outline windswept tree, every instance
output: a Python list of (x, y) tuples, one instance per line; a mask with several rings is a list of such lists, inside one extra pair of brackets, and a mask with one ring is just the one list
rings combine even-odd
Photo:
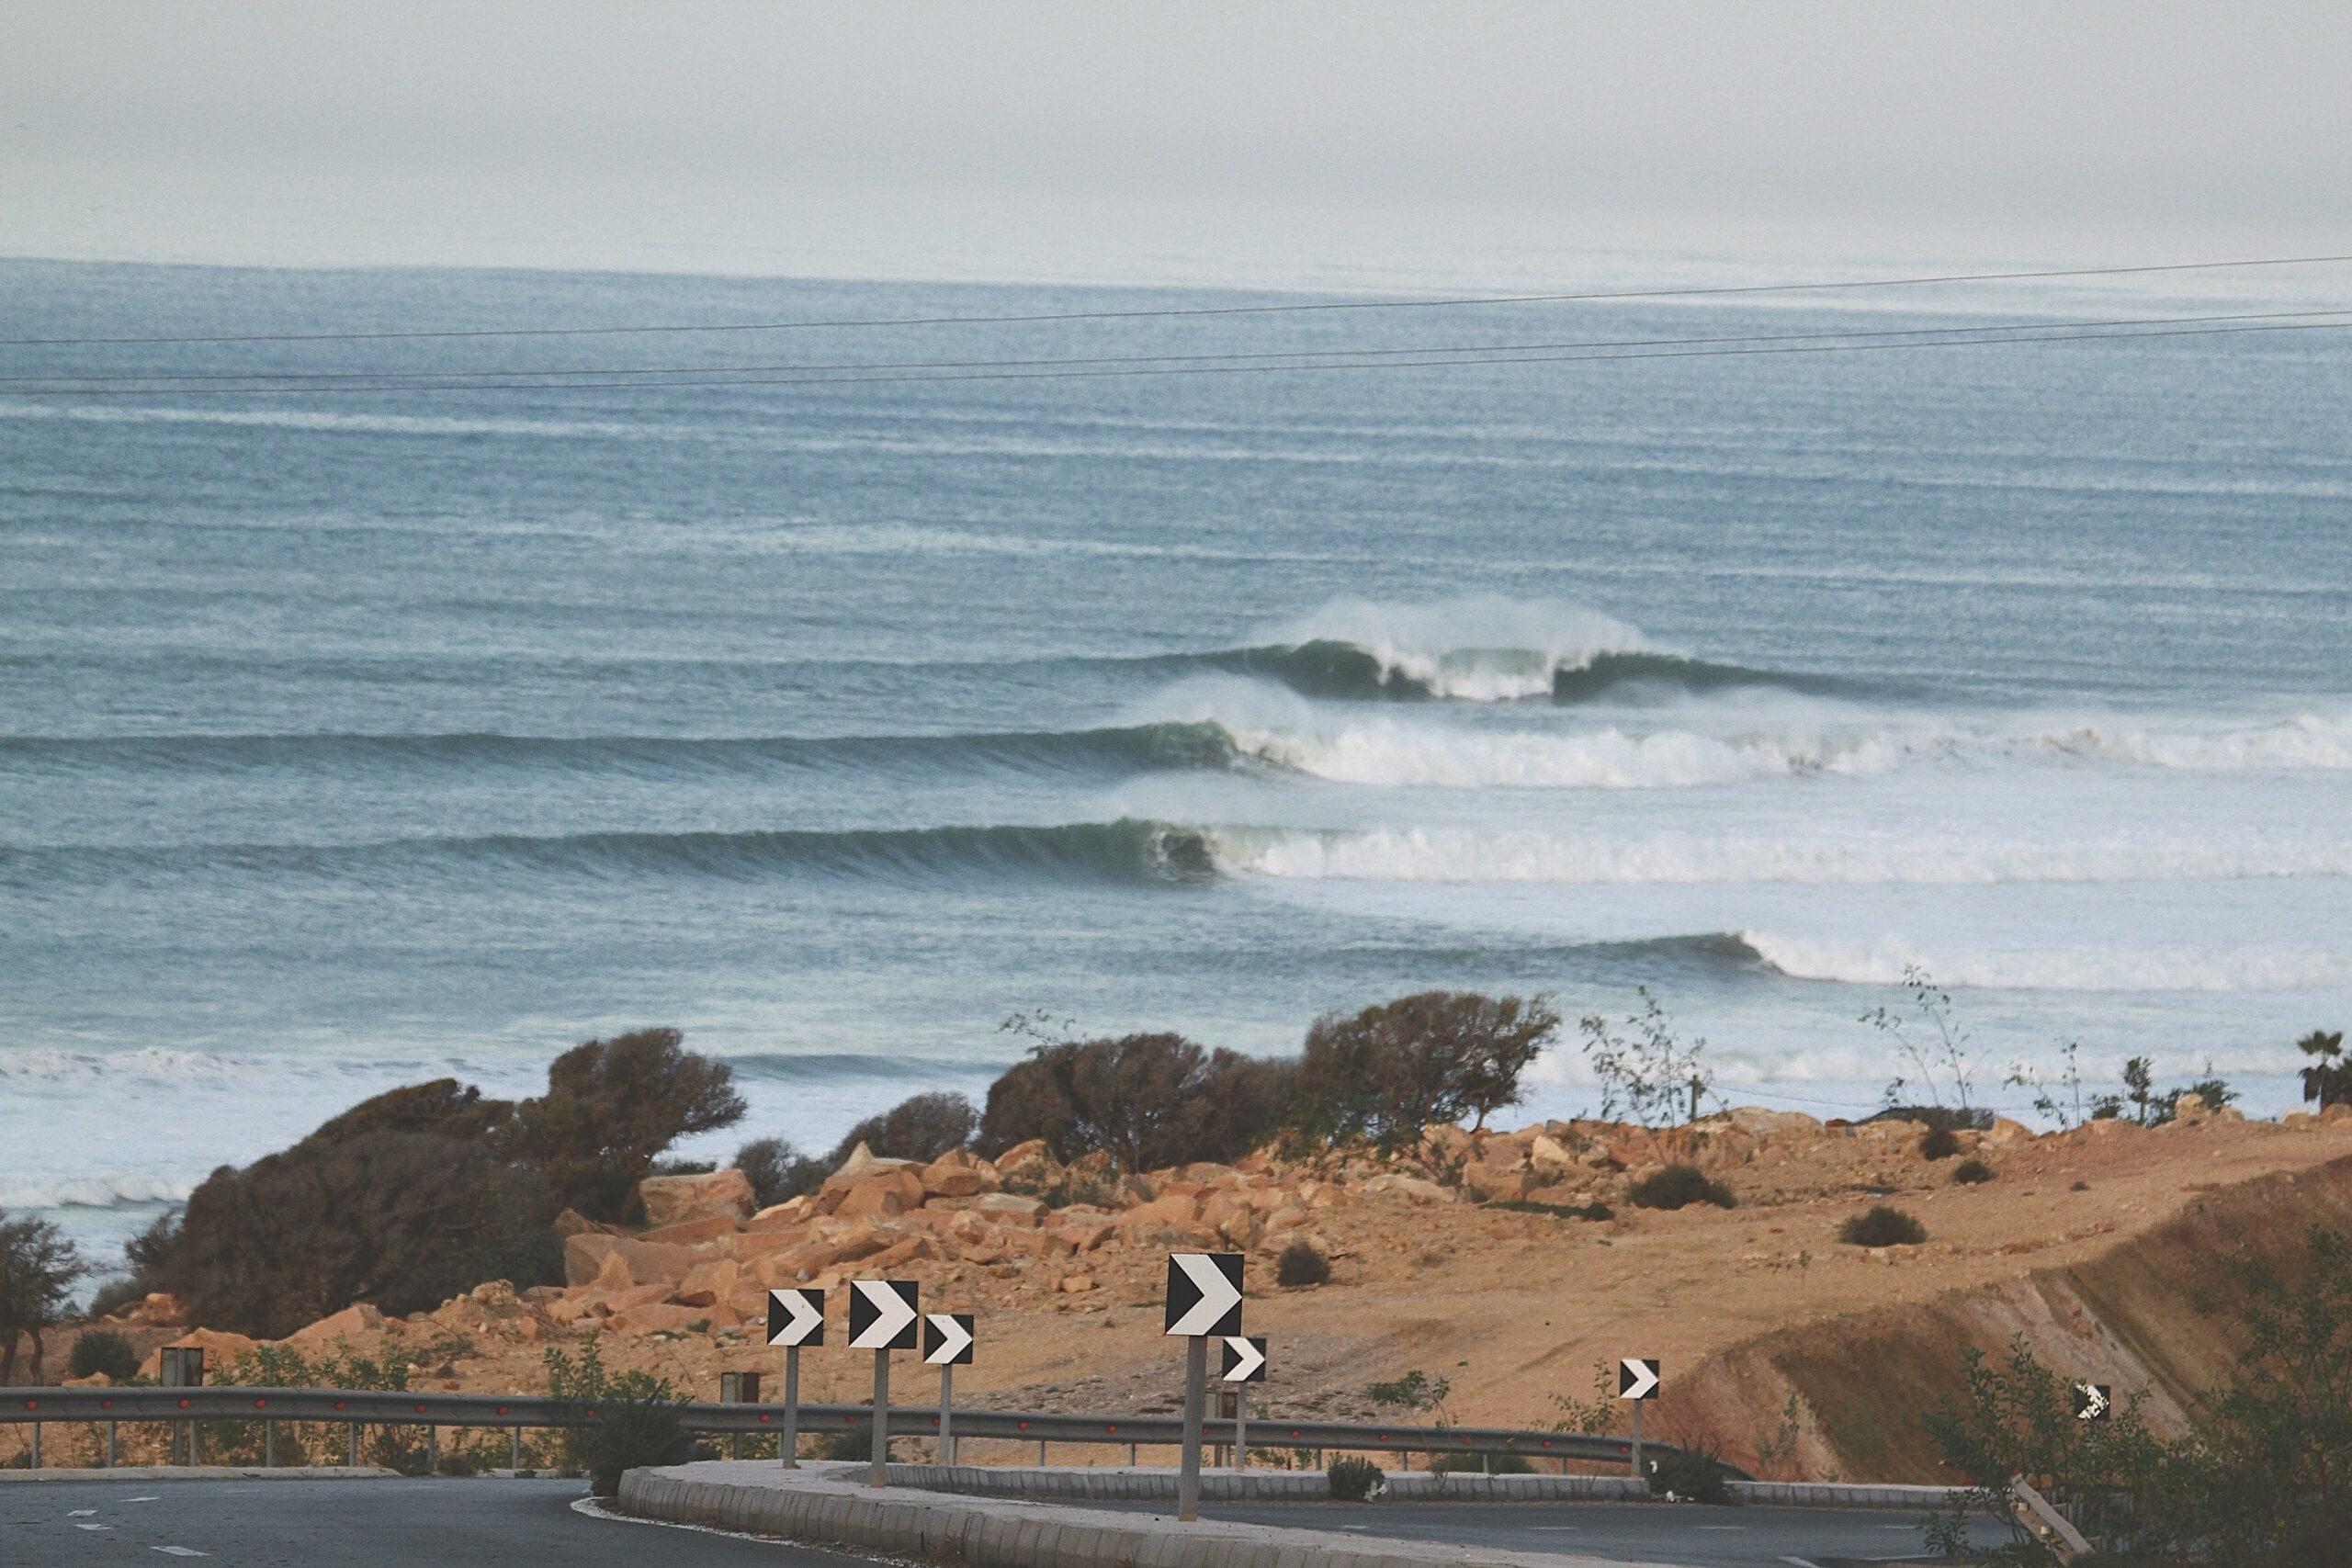
[(1228, 1161), (1248, 1152), (1273, 1131), (1287, 1106), (1295, 1065), (1253, 1059), (1225, 1049), (1210, 1051), (1177, 1033), (1160, 1032), (1041, 1044), (991, 1086), (978, 1146), (992, 1156), (1030, 1138), (1040, 1138), (1065, 1162), (1098, 1152), (1107, 1155), (1116, 1169), (1128, 1173), (1203, 1160)]
[(2300, 1071), (2304, 1100), (2317, 1102), (2323, 1110), (2331, 1104), (2352, 1103), (2352, 1059), (2346, 1059), (2343, 1053), (2344, 1032), (2326, 1032), (2316, 1030), (2298, 1042), (2298, 1048), (2314, 1063)]
[(1562, 1019), (1546, 998), (1489, 997), (1476, 993), (1433, 991), (1415, 994), (1350, 1015), (1333, 1011), (1316, 1020), (1307, 1035), (1297, 1084), (1302, 1115), (1311, 1132), (1340, 1141), (1366, 1140), (1390, 1151), (1417, 1145), (1429, 1123), (1468, 1122), (1479, 1127), (1489, 1114), (1521, 1100), (1520, 1076), (1556, 1034)]
[(71, 1288), (89, 1270), (74, 1244), (51, 1222), (28, 1217), (12, 1220), (0, 1209), (0, 1385), (13, 1384), (20, 1336), (30, 1345), (30, 1376), (39, 1381), (45, 1354), (44, 1332), (65, 1316)]
[(653, 1028), (586, 1043), (562, 1054), (549, 1067), (547, 1095), (520, 1102), (492, 1135), (492, 1143), (507, 1159), (542, 1172), (562, 1202), (594, 1217), (618, 1219), (656, 1157), (676, 1140), (729, 1126), (743, 1116), (746, 1103), (733, 1089), (729, 1066), (684, 1050), (682, 1033), (675, 1029)]

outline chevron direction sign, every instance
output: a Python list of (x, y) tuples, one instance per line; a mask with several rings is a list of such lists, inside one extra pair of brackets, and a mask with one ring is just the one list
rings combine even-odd
[(817, 1289), (787, 1288), (769, 1292), (767, 1341), (770, 1346), (796, 1347), (805, 1345), (822, 1345), (824, 1337), (824, 1291)]
[(1623, 1359), (1620, 1366), (1620, 1398), (1637, 1401), (1652, 1400), (1657, 1398), (1662, 1376), (1660, 1360), (1657, 1359)]
[(1173, 1253), (1169, 1255), (1164, 1335), (1171, 1337), (1219, 1337), (1238, 1335), (1241, 1325), (1243, 1255)]
[(1223, 1338), (1222, 1381), (1232, 1382), (1255, 1382), (1266, 1381), (1267, 1370), (1266, 1338), (1233, 1336)]
[(969, 1314), (924, 1314), (922, 1357), (926, 1364), (947, 1366), (972, 1364), (975, 1346), (974, 1317)]
[(2073, 1415), (2078, 1421), (2104, 1421), (2111, 1418), (2111, 1385), (2081, 1382), (2072, 1386)]
[(915, 1280), (853, 1280), (850, 1301), (850, 1348), (865, 1349), (893, 1350), (918, 1348), (920, 1341), (919, 1286)]

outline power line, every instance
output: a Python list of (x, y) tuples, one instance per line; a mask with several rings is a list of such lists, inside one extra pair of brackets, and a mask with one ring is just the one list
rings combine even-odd
[(579, 382), (376, 383), (363, 386), (118, 388), (0, 388), (0, 397), (194, 397), (356, 394), (390, 392), (569, 391), (758, 386), (820, 386), (1265, 374), (1407, 369), (1496, 365), (1609, 362), (1645, 359), (1900, 351), (2027, 343), (2096, 342), (2171, 337), (2338, 330), (2352, 326), (2349, 321), (2170, 328), (2157, 330), (1943, 338), (1927, 342), (1804, 344), (1737, 347), (1672, 348), (1602, 354), (1470, 355), (1449, 358), (1278, 365), (1204, 365), (1082, 369), (994, 370), (940, 375), (906, 374), (781, 377), (721, 376), (683, 380), (622, 380)]
[(2352, 263), (2348, 254), (2082, 268), (2051, 269), (1771, 284), (1418, 299), (1324, 301), (1248, 306), (1170, 308), (1108, 310), (594, 327), (413, 330), (396, 332), (0, 339), (0, 346), (137, 345), (243, 343), (345, 342), (473, 338), (586, 336), (1045, 322), (1425, 309), (1706, 297), (1914, 287), (1939, 284), (2045, 280)]
[(1018, 359), (861, 362), (670, 367), (616, 367), (543, 369), (440, 370), (72, 373), (0, 377), (0, 386), (53, 382), (101, 385), (126, 382), (327, 382), (430, 378), (434, 383), (476, 381), (503, 377), (657, 377), (783, 372), (846, 373), (910, 370), (1025, 369), (1067, 367), (1207, 364), (1268, 360), (1393, 359), (1436, 355), (1506, 355), (1573, 349), (1639, 348), (1969, 336), (2003, 333), (2052, 336), (2069, 331), (2163, 325), (2290, 321), (2352, 314), (2350, 307), (2322, 310), (1997, 323), (1979, 326), (1917, 327), (1763, 334), (1339, 349), (1276, 349), (1184, 355), (1093, 355)]

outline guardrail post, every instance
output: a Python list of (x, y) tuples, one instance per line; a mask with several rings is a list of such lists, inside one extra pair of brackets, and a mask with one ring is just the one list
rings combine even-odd
[(30, 1455), (29, 1460), (30, 1468), (37, 1470), (42, 1467), (42, 1430), (44, 1423), (37, 1418), (31, 1424)]
[(426, 1451), (427, 1475), (437, 1473), (437, 1427), (429, 1421), (425, 1424), (426, 1433)]
[(275, 1468), (275, 1451), (276, 1420), (265, 1417), (265, 1450), (264, 1464), (265, 1468)]
[(114, 1420), (108, 1419), (105, 1467), (109, 1469), (115, 1467), (117, 1461), (117, 1449), (118, 1423)]
[(356, 1468), (357, 1443), (359, 1424), (356, 1418), (346, 1422), (346, 1466)]
[(522, 1427), (518, 1425), (512, 1429), (512, 1438), (510, 1469), (517, 1471), (522, 1470)]

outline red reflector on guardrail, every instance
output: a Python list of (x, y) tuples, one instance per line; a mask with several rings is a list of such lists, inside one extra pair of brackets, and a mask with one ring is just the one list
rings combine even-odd
[(190, 1400), (184, 1398), (178, 1401), (179, 1408), (188, 1408), (190, 1404)]
[(762, 1414), (759, 1418), (763, 1424), (772, 1421), (772, 1416)]

